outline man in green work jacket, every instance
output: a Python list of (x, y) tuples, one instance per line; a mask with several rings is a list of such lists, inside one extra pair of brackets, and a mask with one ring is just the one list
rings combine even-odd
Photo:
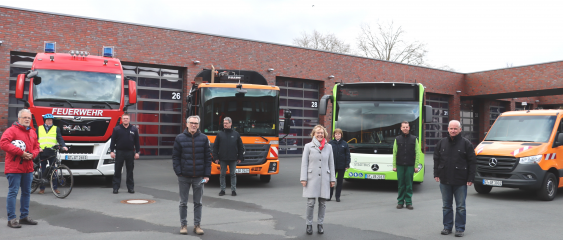
[(405, 121), (401, 123), (401, 128), (402, 134), (396, 137), (393, 149), (393, 171), (397, 172), (398, 186), (398, 196), (397, 200), (398, 202), (397, 209), (402, 209), (406, 203), (406, 208), (413, 211), (412, 198), (413, 191), (412, 187), (413, 181), (413, 174), (418, 172), (420, 170), (418, 167), (419, 159), (423, 156), (421, 150), (420, 144), (417, 137), (410, 134), (410, 129), (409, 122)]

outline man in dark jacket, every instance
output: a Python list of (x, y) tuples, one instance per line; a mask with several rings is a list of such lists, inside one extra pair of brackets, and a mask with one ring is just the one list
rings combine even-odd
[(434, 177), (437, 182), (440, 182), (440, 187), (443, 203), (443, 222), (444, 228), (441, 232), (442, 236), (452, 233), (454, 219), (452, 206), (454, 197), (456, 202), (455, 227), (456, 231), (455, 236), (460, 238), (464, 235), (466, 220), (466, 215), (465, 202), (467, 194), (467, 187), (472, 185), (475, 176), (476, 168), (476, 155), (473, 146), (470, 141), (460, 136), (461, 129), (460, 122), (456, 120), (451, 120), (448, 127), (449, 136), (440, 140), (435, 147), (434, 156)]
[(200, 225), (202, 210), (202, 199), (204, 187), (203, 184), (208, 182), (211, 174), (211, 156), (210, 143), (208, 137), (199, 131), (200, 118), (197, 115), (188, 117), (187, 122), (187, 129), (176, 137), (172, 154), (173, 166), (175, 173), (178, 177), (180, 197), (180, 203), (179, 207), (181, 226), (180, 234), (187, 234), (187, 204), (190, 186), (193, 188), (194, 216), (194, 232), (199, 235), (205, 234)]
[(130, 116), (127, 114), (123, 114), (121, 118), (122, 124), (115, 127), (111, 136), (110, 149), (110, 156), (115, 159), (113, 183), (113, 193), (117, 195), (121, 182), (121, 173), (124, 163), (125, 163), (127, 174), (126, 179), (126, 183), (129, 193), (134, 193), (134, 183), (133, 176), (134, 160), (139, 158), (140, 151), (139, 134), (137, 128), (134, 126), (130, 125)]
[(232, 119), (229, 117), (225, 117), (223, 121), (224, 129), (223, 131), (218, 133), (213, 146), (213, 154), (216, 164), (220, 164), (220, 186), (221, 190), (219, 196), (225, 195), (225, 190), (226, 186), (225, 181), (225, 173), (226, 175), (227, 165), (230, 171), (232, 196), (236, 196), (236, 168), (237, 164), (244, 160), (243, 151), (245, 150), (239, 133), (231, 129), (232, 123)]
[(413, 179), (413, 174), (419, 172), (419, 159), (423, 157), (420, 145), (417, 137), (410, 134), (410, 129), (409, 122), (405, 121), (401, 123), (401, 128), (402, 134), (396, 137), (393, 149), (393, 171), (397, 172), (398, 186), (398, 196), (397, 200), (398, 202), (397, 208), (402, 209), (405, 203), (408, 210), (413, 210), (412, 201), (412, 197), (413, 191), (412, 187)]
[[(335, 197), (337, 202), (340, 202), (341, 191), (342, 189), (343, 179), (345, 172), (350, 166), (351, 159), (349, 147), (346, 141), (342, 139), (343, 132), (340, 128), (336, 128), (333, 132), (333, 139), (329, 143), (332, 147), (333, 152), (336, 175), (336, 192)], [(330, 198), (327, 200), (330, 201), (333, 195), (334, 187), (331, 187), (330, 194)]]

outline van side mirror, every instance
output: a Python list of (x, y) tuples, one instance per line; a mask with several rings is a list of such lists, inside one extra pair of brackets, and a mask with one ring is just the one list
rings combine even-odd
[(423, 111), (424, 115), (424, 123), (431, 123), (432, 121), (432, 107), (429, 105), (424, 105)]
[(555, 144), (556, 146), (560, 146), (563, 145), (563, 133), (558, 133), (557, 138)]

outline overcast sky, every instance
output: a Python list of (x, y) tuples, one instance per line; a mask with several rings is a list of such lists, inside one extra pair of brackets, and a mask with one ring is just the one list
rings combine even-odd
[(400, 0), (385, 1), (373, 0), (366, 1), (350, 0), (331, 1), (327, 0), (254, 0), (239, 1), (233, 0), (194, 1), (190, 0), (161, 0), (109, 1), (75, 0), (69, 1), (49, 0), (0, 0), (0, 5), (103, 19), (157, 26), (290, 45), (293, 39), (300, 36), (302, 32), (317, 30), (324, 33), (332, 33), (355, 48), (361, 24), (373, 24), (378, 21), (383, 22), (393, 22), (397, 26), (401, 26), (406, 33), (406, 40), (426, 42), (429, 62), (435, 66), (447, 65), (458, 72), (467, 73), (508, 67), (507, 65), (517, 66), (563, 60), (563, 1), (535, 0), (519, 0), (501, 1), (497, 0), (477, 1), (444, 0), (446, 1)]

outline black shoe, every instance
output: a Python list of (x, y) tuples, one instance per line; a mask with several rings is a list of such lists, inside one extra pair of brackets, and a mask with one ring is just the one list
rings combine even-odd
[(331, 198), (327, 199), (325, 200), (327, 201), (331, 201)]
[(118, 194), (118, 189), (113, 189), (113, 194)]
[(221, 190), (219, 194), (219, 196), (224, 196), (225, 195), (225, 191)]
[[(7, 226), (13, 228), (21, 228), (21, 226), (18, 222), (17, 219), (11, 219), (13, 220), (9, 220)], [(312, 230), (311, 231), (312, 233)]]
[(336, 202), (340, 202), (340, 198), (336, 198)]
[(321, 224), (319, 224), (317, 225), (318, 229), (318, 234), (323, 234), (324, 232), (323, 225)]
[(128, 190), (129, 193), (134, 194), (135, 192), (136, 191), (129, 189), (131, 190)]
[(460, 231), (456, 231), (455, 236), (456, 237), (463, 237), (464, 236), (464, 232)]
[(237, 195), (236, 191), (232, 191), (232, 196), (237, 196)]
[(441, 235), (448, 235), (452, 233), (452, 230), (447, 229), (443, 229), (441, 232)]
[(32, 219), (29, 216), (24, 218), (19, 219), (19, 224), (22, 225), (20, 224), (29, 225), (37, 225), (38, 223), (38, 222)]
[(406, 207), (407, 209), (412, 210), (414, 209), (412, 205), (410, 204), (409, 203)]
[(312, 229), (312, 225), (307, 225), (306, 232), (308, 235), (312, 235), (313, 231)]
[(395, 207), (398, 209), (401, 209), (405, 206), (403, 204), (399, 204)]

